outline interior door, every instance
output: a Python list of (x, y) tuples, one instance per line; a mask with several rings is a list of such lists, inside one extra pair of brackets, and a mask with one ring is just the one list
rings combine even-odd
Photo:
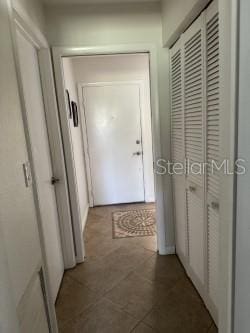
[(104, 84), (87, 86), (83, 88), (83, 92), (87, 134), (92, 191), (94, 205), (103, 205), (144, 201), (144, 190), (143, 163), (142, 156), (143, 152), (142, 145), (140, 105), (140, 86), (136, 84), (123, 83), (125, 84)]
[(207, 72), (206, 106), (207, 113), (206, 130), (206, 160), (210, 166), (207, 171), (206, 176), (206, 209), (208, 232), (208, 292), (216, 309), (218, 309), (219, 265), (219, 171), (211, 167), (213, 161), (219, 165), (220, 157), (220, 116), (219, 93), (219, 26), (218, 3), (214, 1), (207, 10), (206, 13), (206, 40), (207, 50), (206, 54)]
[[(171, 51), (171, 146), (172, 162), (185, 164), (185, 151), (184, 128), (184, 112), (183, 103), (184, 99), (183, 93), (184, 89), (183, 84), (183, 61), (182, 38), (180, 38), (172, 48)], [(186, 178), (183, 172), (182, 174), (177, 174), (172, 176), (173, 186), (174, 207), (175, 215), (175, 228), (176, 250), (177, 253), (181, 258), (185, 263), (188, 259), (188, 240), (186, 212)]]
[(191, 170), (188, 170), (186, 179), (187, 183), (187, 213), (189, 244), (189, 263), (196, 280), (198, 280), (201, 287), (205, 282), (205, 266), (206, 268), (205, 257), (206, 250), (205, 243), (205, 233), (204, 202), (204, 174), (202, 171), (201, 163), (205, 160), (204, 151), (205, 134), (204, 125), (204, 106), (203, 102), (204, 84), (204, 52), (205, 54), (203, 39), (203, 22), (204, 14), (201, 15), (189, 28), (183, 35), (184, 79), (184, 102), (185, 124), (184, 128), (185, 142), (185, 155)]
[(35, 175), (35, 180), (38, 192), (39, 206), (42, 223), (42, 230), (44, 239), (50, 286), (53, 297), (55, 301), (58, 292), (64, 269), (61, 246), (56, 201), (54, 187), (51, 183), (52, 171), (48, 139), (41, 86), (37, 50), (30, 40), (27, 39), (21, 32), (17, 31), (17, 39), (18, 53), (21, 75), (23, 93), (29, 134), (31, 145), (31, 150)]

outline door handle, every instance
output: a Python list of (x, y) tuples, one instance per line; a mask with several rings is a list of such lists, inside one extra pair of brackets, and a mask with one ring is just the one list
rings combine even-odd
[(52, 176), (51, 180), (51, 184), (54, 185), (59, 182), (60, 182), (60, 179), (53, 176)]
[(196, 191), (196, 187), (195, 186), (191, 186), (190, 184), (189, 188), (190, 192), (195, 192)]
[(135, 155), (139, 156), (143, 153), (139, 151), (138, 152), (134, 152), (133, 155)]
[(211, 206), (213, 209), (217, 209), (218, 211), (219, 207), (219, 203), (215, 201), (213, 201), (212, 203), (211, 201)]

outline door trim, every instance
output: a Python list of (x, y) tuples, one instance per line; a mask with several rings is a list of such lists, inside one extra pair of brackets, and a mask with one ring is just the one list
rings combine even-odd
[[(52, 48), (57, 90), (59, 105), (59, 110), (61, 119), (65, 118), (67, 108), (64, 91), (62, 68), (62, 58), (65, 57), (81, 56), (86, 55), (101, 55), (124, 54), (147, 53), (149, 54), (150, 64), (150, 91), (151, 99), (152, 121), (153, 154), (154, 165), (162, 155), (160, 132), (160, 118), (159, 111), (158, 88), (157, 55), (156, 45), (152, 44), (139, 44), (131, 44), (89, 47), (54, 47)], [(158, 248), (159, 254), (166, 255), (174, 252), (174, 247), (167, 247), (166, 236), (166, 229), (164, 209), (163, 178), (161, 175), (154, 173), (155, 183), (157, 234)], [(65, 148), (70, 151), (70, 146), (68, 130), (64, 123), (64, 127), (62, 130)], [(70, 152), (66, 157), (67, 163), (73, 168)], [(69, 180), (69, 187), (74, 187), (74, 181)], [(80, 241), (82, 242), (82, 237)]]
[[(83, 90), (85, 87), (98, 86), (112, 86), (131, 85), (135, 85), (139, 86), (140, 102), (140, 117), (142, 138), (143, 156), (142, 155), (143, 169), (143, 176), (144, 198), (145, 202), (150, 202), (154, 201), (148, 185), (151, 177), (150, 173), (153, 172), (153, 157), (151, 161), (149, 154), (152, 149), (147, 143), (146, 136), (146, 127), (152, 128), (151, 123), (151, 108), (149, 108), (149, 113), (146, 118), (144, 113), (148, 113), (146, 108), (144, 108), (141, 99), (142, 92), (145, 87), (145, 82), (142, 80), (131, 80), (129, 81), (119, 81), (97, 82), (82, 82), (78, 84), (78, 93), (80, 106), (80, 110), (83, 117), (81, 117), (84, 148), (85, 161), (88, 187), (89, 201), (90, 207), (93, 207), (93, 201), (94, 203), (92, 192), (93, 194), (92, 188), (91, 173), (88, 150), (89, 152), (89, 146), (87, 136), (86, 119), (84, 101)], [(150, 164), (152, 166), (151, 172), (146, 171), (149, 167)], [(147, 165), (147, 168), (144, 167)], [(145, 151), (147, 152), (145, 155)]]
[(64, 152), (62, 142), (62, 136), (58, 114), (58, 110), (56, 98), (55, 87), (50, 50), (47, 48), (43, 48), (39, 50), (38, 54), (41, 70), (41, 81), (44, 94), (44, 100), (46, 120), (48, 132), (50, 147), (53, 172), (60, 180), (60, 183), (55, 186), (56, 199), (59, 218), (59, 222), (63, 256), (65, 269), (73, 268), (76, 263), (74, 240), (72, 226), (72, 221), (69, 200), (67, 173), (66, 175)]

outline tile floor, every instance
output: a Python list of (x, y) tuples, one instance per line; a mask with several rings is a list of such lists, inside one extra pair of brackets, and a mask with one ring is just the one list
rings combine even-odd
[(216, 333), (217, 329), (203, 303), (175, 255), (167, 256), (159, 256), (156, 252), (156, 236), (116, 239), (112, 239), (112, 211), (117, 210), (134, 208), (138, 205), (130, 205), (97, 207), (90, 210), (85, 231), (86, 259), (84, 263), (65, 273), (59, 295), (57, 300), (56, 307), (60, 333), (151, 333), (155, 332), (174, 333)]

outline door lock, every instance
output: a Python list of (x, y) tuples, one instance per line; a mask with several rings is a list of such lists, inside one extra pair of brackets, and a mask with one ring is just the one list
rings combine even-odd
[(59, 182), (60, 182), (60, 179), (53, 176), (52, 176), (51, 180), (51, 184), (54, 185)]
[(134, 152), (133, 155), (135, 155), (139, 156), (143, 153), (139, 151), (138, 152)]

